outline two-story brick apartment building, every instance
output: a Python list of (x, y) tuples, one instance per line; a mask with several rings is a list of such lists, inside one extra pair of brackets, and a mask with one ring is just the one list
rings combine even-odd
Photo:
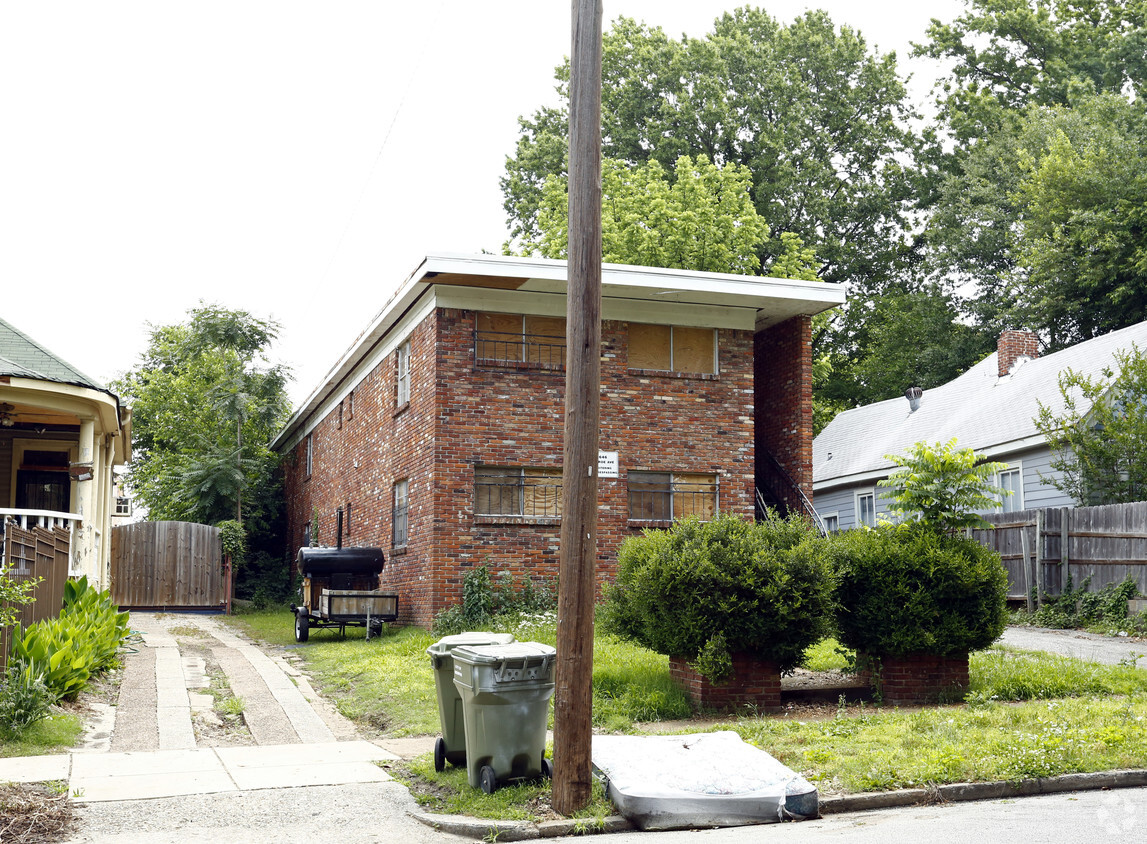
[[(379, 546), (387, 552), (381, 587), (399, 592), (402, 621), (428, 626), (437, 612), (459, 601), (466, 568), (488, 562), (492, 570), (553, 578), (557, 572), (562, 468), (566, 279), (565, 262), (504, 256), (427, 256), (291, 419), (273, 444), (283, 455), (290, 546), (334, 543), (341, 510), (344, 544)], [(613, 576), (617, 548), (625, 538), (685, 515), (728, 511), (753, 515), (758, 456), (770, 452), (811, 497), (811, 397), (810, 316), (843, 302), (843, 289), (831, 284), (628, 266), (603, 267), (598, 570), (599, 583)]]

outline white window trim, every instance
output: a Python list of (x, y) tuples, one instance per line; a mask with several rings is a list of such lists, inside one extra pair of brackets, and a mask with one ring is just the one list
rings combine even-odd
[[(393, 490), (392, 523), (392, 548), (406, 548), (409, 542), (410, 524), (410, 485), (408, 477), (394, 481)], [(402, 519), (401, 543), (399, 542), (398, 519), (399, 506), (404, 508)]]
[[(840, 531), (839, 522), (839, 511), (832, 511), (834, 512), (820, 514), (821, 521), (824, 526), (826, 531), (830, 533)], [(830, 530), (827, 523), (829, 519), (836, 519), (836, 527), (834, 530)]]
[(307, 478), (311, 477), (313, 469), (313, 434), (307, 434), (305, 448), (305, 473)]
[(861, 511), (860, 500), (865, 497), (872, 496), (872, 502), (873, 524), (870, 526), (875, 527), (877, 520), (877, 501), (875, 488), (869, 488), (865, 490), (857, 490), (854, 494), (854, 521), (857, 528), (867, 526), (861, 519)]
[[(1002, 488), (1002, 474), (1014, 472), (1018, 474), (1018, 488), (1015, 495), (1011, 496), (1011, 503), (1014, 502), (1016, 506), (1012, 507), (1008, 512), (1017, 511), (1025, 509), (1025, 499), (1023, 467), (1023, 460), (1007, 464), (1007, 468), (996, 474), (995, 479), (995, 485)], [(997, 512), (1004, 512), (1004, 498), (1001, 494)]]
[(396, 352), (396, 405), (400, 407), (408, 403), (410, 398), (411, 346), (409, 339), (400, 344)]

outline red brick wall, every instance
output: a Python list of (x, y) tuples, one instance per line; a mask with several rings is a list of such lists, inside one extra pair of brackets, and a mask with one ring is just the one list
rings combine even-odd
[[(811, 317), (797, 316), (759, 332), (755, 339), (756, 440), (759, 450), (771, 453), (811, 501), (813, 496), (812, 479), (812, 388)], [(792, 507), (800, 506), (798, 501), (785, 501)], [(766, 469), (759, 467), (757, 475), (762, 477)]]
[[(313, 508), (321, 515), (319, 543), (335, 544), (335, 510), (351, 502), (349, 545), (380, 545), (388, 554), (381, 585), (400, 594), (401, 621), (428, 626), (437, 612), (460, 601), (463, 575), (470, 567), (488, 563), (495, 578), (500, 572), (557, 578), (559, 526), (556, 521), (523, 523), (474, 516), (474, 465), (561, 467), (564, 372), (475, 367), (473, 349), (474, 311), (441, 308), (416, 328), (413, 335), (411, 406), (394, 414), (395, 361), (393, 352), (355, 388), (353, 419), (344, 404), (342, 428), (334, 410), (314, 428), (314, 474), (305, 480), (305, 441), (284, 466), (291, 549), (296, 551)], [(617, 550), (624, 538), (640, 533), (642, 525), (629, 523), (626, 478), (629, 469), (718, 474), (721, 510), (753, 514), (754, 460), (753, 334), (749, 331), (719, 330), (719, 376), (674, 376), (627, 369), (627, 323), (607, 320), (603, 325), (600, 449), (619, 452), (620, 479), (601, 479), (599, 489), (598, 584), (614, 576)], [(405, 555), (391, 552), (391, 495), (395, 479), (410, 478), (410, 540)]]
[(682, 657), (670, 657), (670, 673), (673, 680), (687, 692), (696, 707), (721, 711), (732, 711), (749, 705), (761, 712), (778, 712), (781, 708), (781, 687), (779, 666), (774, 662), (758, 659), (742, 654), (732, 654), (733, 677), (723, 684), (714, 684), (702, 676)]
[(927, 704), (942, 700), (956, 700), (962, 697), (969, 685), (969, 659), (967, 654), (946, 657), (926, 654), (913, 654), (899, 657), (885, 656), (880, 659), (879, 678), (874, 678), (871, 671), (863, 672), (861, 676), (878, 690), (884, 704), (901, 706)]

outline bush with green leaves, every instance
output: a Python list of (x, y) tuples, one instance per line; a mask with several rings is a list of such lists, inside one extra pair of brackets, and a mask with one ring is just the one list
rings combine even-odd
[(890, 490), (891, 501), (888, 510), (901, 520), (920, 521), (940, 531), (951, 531), (983, 526), (986, 521), (976, 512), (994, 509), (1001, 495), (1011, 494), (994, 484), (994, 478), (1007, 464), (986, 461), (970, 448), (957, 448), (955, 438), (945, 444), (918, 442), (909, 447), (905, 455), (884, 455), (900, 467), (877, 484)]
[(91, 677), (113, 666), (121, 643), (128, 633), (128, 613), (118, 611), (107, 590), (99, 591), (90, 586), (86, 577), (66, 583), (62, 609), (59, 616), (42, 620), (24, 630), (16, 628), (9, 663), (21, 669), (26, 677), (40, 679), (55, 698), (73, 699), (84, 688)]
[(799, 664), (806, 648), (827, 634), (832, 605), (832, 581), (825, 545), (810, 524), (797, 517), (785, 519), (773, 516), (757, 524), (726, 513), (706, 523), (691, 517), (666, 530), (649, 530), (624, 542), (619, 552), (617, 581), (607, 589), (602, 615), (605, 628), (665, 655), (689, 658), (701, 674), (717, 681), (729, 669), (728, 654), (742, 653), (777, 662), (783, 671)]
[(1128, 601), (1138, 595), (1138, 585), (1129, 573), (1123, 581), (1109, 583), (1097, 591), (1090, 591), (1091, 576), (1085, 578), (1078, 588), (1073, 587), (1072, 579), (1069, 573), (1065, 588), (1059, 596), (1044, 595), (1041, 608), (1021, 619), (1041, 626), (1063, 629), (1103, 625), (1114, 626), (1124, 626), (1128, 620)]
[(836, 581), (838, 639), (845, 645), (872, 657), (924, 654), (951, 656), (983, 649), (1001, 635), (1006, 623), (1007, 576), (998, 554), (970, 539), (944, 534), (917, 522), (898, 525), (881, 525), (872, 530), (850, 531), (834, 535), (829, 541)]

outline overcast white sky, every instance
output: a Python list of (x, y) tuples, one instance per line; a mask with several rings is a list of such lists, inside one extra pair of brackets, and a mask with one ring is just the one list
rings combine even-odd
[[(517, 117), (553, 100), (553, 69), (570, 50), (570, 0), (425, 0), (421, 2), (248, 0), (49, 2), (0, 3), (0, 315), (93, 377), (106, 381), (132, 366), (146, 345), (147, 325), (177, 322), (201, 299), (275, 318), (284, 325), (274, 356), (295, 370), (295, 402), (304, 399), (425, 253), (498, 251), (507, 234), (498, 183), (517, 136)], [(964, 8), (959, 0), (778, 0), (759, 4), (786, 23), (808, 8), (826, 8), (836, 23), (852, 25), (883, 52), (896, 52), (902, 69), (930, 82), (936, 70), (907, 58), (910, 41), (922, 41), (930, 17), (952, 20)], [(744, 4), (731, 0), (604, 0), (605, 22), (626, 14), (674, 35), (704, 36), (720, 13)], [(915, 85), (919, 101), (928, 85)]]

